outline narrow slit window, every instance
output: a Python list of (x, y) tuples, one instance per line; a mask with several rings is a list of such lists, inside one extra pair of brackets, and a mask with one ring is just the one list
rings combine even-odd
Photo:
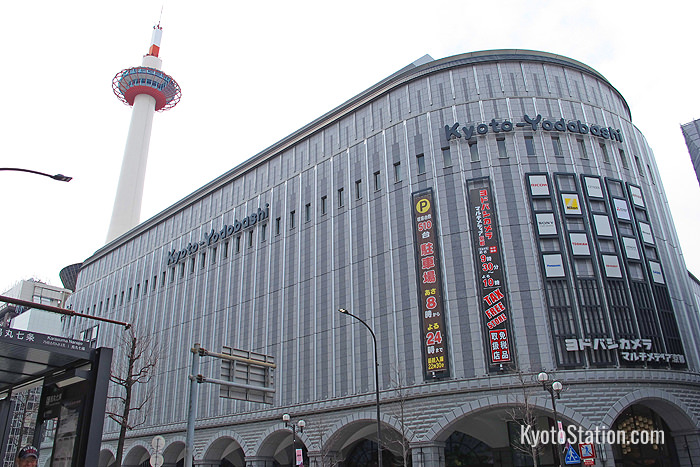
[(553, 136), (551, 137), (552, 141), (552, 144), (554, 155), (559, 157), (563, 156), (563, 152), (561, 142), (559, 137), (557, 136)]
[(579, 149), (580, 155), (582, 159), (589, 159), (587, 152), (587, 150), (584, 139), (583, 138), (579, 138), (578, 137), (577, 142)]
[(470, 159), (471, 162), (478, 162), (479, 160), (479, 155), (478, 146), (476, 141), (469, 143)]
[(395, 182), (399, 182), (402, 181), (401, 168), (400, 162), (396, 162), (395, 164), (394, 162), (394, 168)]
[(508, 155), (506, 145), (505, 138), (501, 137), (497, 139), (497, 143), (499, 158), (508, 158)]
[(444, 147), (446, 148), (442, 148), (443, 165), (444, 167), (448, 167), (452, 166), (452, 161), (450, 149), (449, 147)]
[(533, 136), (525, 136), (524, 138), (526, 150), (526, 154), (529, 156), (534, 156), (536, 155)]
[(417, 166), (418, 170), (418, 175), (422, 175), (426, 173), (425, 163), (425, 159), (424, 154), (418, 154), (416, 157)]

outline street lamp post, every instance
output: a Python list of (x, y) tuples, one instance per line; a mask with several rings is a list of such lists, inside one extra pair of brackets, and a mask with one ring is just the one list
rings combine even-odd
[[(293, 435), (293, 452), (292, 456), (293, 458), (292, 465), (298, 465), (300, 464), (295, 464), (296, 460), (296, 434), (298, 428), (299, 433), (303, 433), (303, 430), (305, 426), (305, 422), (302, 418), (296, 422), (291, 422), (291, 418), (289, 414), (285, 413), (282, 417), (286, 427), (292, 429)], [(303, 466), (303, 460), (302, 463)]]
[(380, 403), (378, 371), (379, 366), (378, 361), (378, 356), (376, 335), (368, 324), (360, 318), (354, 315), (344, 308), (340, 308), (338, 311), (343, 314), (351, 316), (359, 321), (367, 328), (371, 335), (373, 340), (374, 346), (375, 374), (376, 409), (377, 427), (377, 445), (378, 467), (383, 467), (382, 457), (381, 434)]
[(551, 397), (555, 427), (557, 434), (557, 440), (555, 444), (558, 460), (558, 465), (562, 467), (564, 466), (562, 459), (561, 445), (559, 447), (559, 431), (558, 418), (556, 406), (556, 399), (560, 399), (560, 393), (563, 387), (561, 382), (555, 380), (550, 382), (550, 375), (545, 372), (540, 372), (537, 376), (537, 380), (542, 383), (543, 388), (549, 393)]
[(73, 179), (71, 177), (60, 174), (52, 175), (45, 173), (27, 169), (17, 168), (0, 168), (0, 171), (13, 171), (30, 173), (45, 176), (59, 181), (68, 182)]

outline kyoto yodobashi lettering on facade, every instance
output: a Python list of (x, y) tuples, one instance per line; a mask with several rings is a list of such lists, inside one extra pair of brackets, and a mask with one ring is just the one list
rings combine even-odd
[(623, 142), (623, 137), (620, 129), (615, 129), (611, 127), (604, 127), (594, 124), (589, 125), (577, 120), (566, 121), (562, 118), (556, 121), (547, 120), (543, 120), (540, 114), (533, 118), (525, 114), (521, 122), (514, 123), (509, 120), (498, 121), (494, 118), (490, 123), (482, 123), (474, 125), (462, 126), (460, 130), (460, 124), (456, 123), (451, 126), (445, 125), (445, 135), (447, 142), (454, 138), (459, 139), (463, 137), (467, 140), (471, 139), (475, 134), (480, 135), (484, 135), (490, 132), (494, 133), (509, 132), (516, 128), (525, 128), (534, 131), (541, 129), (545, 131), (569, 132), (580, 134), (587, 134), (619, 142)]
[(422, 327), (422, 349), (426, 379), (439, 378), (449, 376), (447, 337), (444, 314), (444, 306), (442, 296), (442, 283), (439, 250), (437, 225), (435, 217), (435, 209), (432, 188), (412, 194), (414, 236), (415, 241), (419, 298)]
[(211, 229), (209, 233), (204, 233), (204, 239), (199, 242), (190, 242), (187, 247), (179, 250), (175, 249), (168, 251), (168, 256), (167, 265), (171, 266), (176, 264), (188, 256), (196, 254), (202, 248), (211, 247), (226, 238), (248, 229), (261, 222), (269, 218), (269, 204), (265, 204), (265, 209), (258, 208), (257, 212), (251, 214), (240, 220), (235, 219), (232, 224), (224, 224), (221, 229)]

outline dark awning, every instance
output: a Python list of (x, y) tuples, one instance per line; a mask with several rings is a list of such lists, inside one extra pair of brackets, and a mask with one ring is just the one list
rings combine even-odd
[(56, 376), (90, 364), (93, 349), (89, 347), (87, 342), (67, 338), (8, 328), (0, 328), (0, 398), (6, 395), (10, 389), (17, 390), (21, 388), (32, 386), (43, 378)]

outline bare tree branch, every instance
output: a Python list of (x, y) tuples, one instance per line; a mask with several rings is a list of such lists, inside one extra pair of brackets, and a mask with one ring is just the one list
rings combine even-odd
[(125, 440), (127, 432), (145, 424), (150, 410), (151, 391), (145, 391), (145, 395), (138, 401), (134, 400), (136, 385), (148, 385), (154, 376), (162, 352), (153, 336), (138, 334), (133, 327), (127, 330), (120, 336), (110, 379), (114, 393), (108, 396), (110, 403), (106, 415), (120, 426), (116, 457), (116, 465), (121, 465)]

